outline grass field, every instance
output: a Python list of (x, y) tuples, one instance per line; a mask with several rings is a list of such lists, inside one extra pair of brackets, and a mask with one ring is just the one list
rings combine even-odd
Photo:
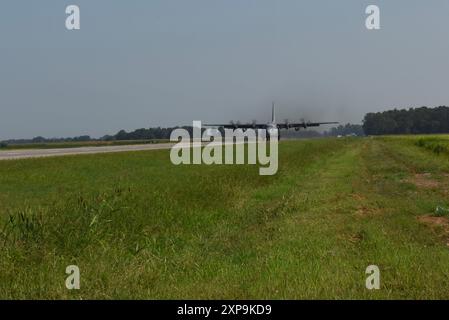
[[(284, 299), (315, 298), (334, 299), (449, 298), (449, 220), (444, 216), (434, 216), (436, 206), (449, 207), (449, 154), (434, 151), (429, 140), (438, 139), (439, 144), (449, 146), (449, 139), (443, 136), (322, 139), (280, 142), (279, 173), (274, 177), (258, 175), (258, 166), (173, 166), (169, 159), (169, 150), (77, 156), (0, 162), (0, 298), (86, 299), (93, 298), (123, 298), (168, 299), (175, 298)], [(78, 265), (81, 272), (81, 290), (65, 289), (65, 267), (72, 264)], [(381, 290), (365, 289), (366, 267), (372, 264), (378, 265), (381, 273)]]

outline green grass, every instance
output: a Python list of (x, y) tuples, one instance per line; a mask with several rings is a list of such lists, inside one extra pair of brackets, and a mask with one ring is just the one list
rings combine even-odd
[[(449, 207), (449, 157), (418, 146), (417, 141), (423, 137), (400, 137), (321, 139), (281, 142), (280, 147), (279, 170), (276, 176), (259, 176), (257, 166), (240, 165), (226, 166), (175, 166), (170, 163), (168, 150), (61, 157), (0, 162), (0, 298), (86, 299), (95, 298), (105, 299), (118, 298), (170, 299), (174, 298), (285, 299), (313, 298), (336, 299), (449, 298), (449, 263), (448, 234), (444, 227), (423, 223), (419, 217), (432, 215), (437, 206)], [(81, 289), (70, 291), (65, 288), (65, 267), (73, 263), (81, 269)], [(372, 291), (365, 289), (365, 268), (373, 263), (381, 269), (381, 289)], [(415, 180), (423, 174), (435, 184), (421, 185)]]
[(416, 145), (431, 151), (438, 155), (442, 153), (449, 153), (448, 145), (446, 139), (436, 138), (432, 137), (430, 138), (421, 138), (415, 142)]

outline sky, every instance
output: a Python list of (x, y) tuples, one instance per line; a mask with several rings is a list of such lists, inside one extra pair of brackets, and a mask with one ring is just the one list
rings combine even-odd
[[(231, 120), (268, 122), (271, 116), (271, 102), (276, 101), (278, 120), (334, 121), (360, 123), (366, 113), (395, 108), (449, 105), (449, 0), (443, 0), (398, 0), (393, 1), (327, 0), (103, 0), (2, 0), (0, 4), (0, 139), (89, 135), (97, 137), (119, 131), (161, 126), (191, 125), (193, 120), (227, 123)], [(69, 31), (65, 28), (66, 6), (75, 4), (81, 8), (81, 30)], [(365, 8), (371, 4), (380, 6), (381, 30), (367, 30), (365, 26)]]

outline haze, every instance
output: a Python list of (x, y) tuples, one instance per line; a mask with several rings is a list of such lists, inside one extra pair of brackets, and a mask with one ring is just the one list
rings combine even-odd
[[(148, 1), (74, 0), (70, 1), (50, 0), (33, 1), (15, 0), (2, 0), (0, 14), (0, 139), (89, 135), (94, 137), (116, 133), (119, 129), (131, 130), (144, 127), (186, 125), (195, 120), (209, 122), (250, 121), (254, 119), (265, 122), (270, 118), (271, 101), (277, 101), (278, 119), (351, 122), (360, 123), (365, 113), (397, 107), (407, 107), (449, 105), (448, 75), (449, 67), (449, 1), (432, 0), (432, 5), (422, 1), (368, 1), (228, 0)], [(381, 10), (381, 31), (368, 31), (365, 27), (365, 7), (370, 4), (379, 5)], [(79, 5), (81, 10), (81, 31), (65, 30), (65, 7), (71, 4)]]

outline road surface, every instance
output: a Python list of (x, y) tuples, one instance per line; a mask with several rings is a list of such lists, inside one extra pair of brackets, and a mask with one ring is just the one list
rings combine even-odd
[(137, 151), (151, 150), (170, 149), (175, 143), (161, 143), (159, 144), (126, 145), (87, 147), (66, 148), (50, 149), (24, 149), (16, 150), (0, 151), (0, 160), (7, 160), (31, 158), (48, 157), (58, 156), (77, 155), (87, 154), (108, 153), (118, 152)]
[[(32, 158), (62, 156), (75, 155), (92, 154), (105, 153), (124, 152), (137, 151), (154, 150), (169, 149), (176, 145), (176, 148), (190, 148), (190, 143), (160, 143), (158, 144), (125, 145), (107, 146), (94, 146), (70, 148), (38, 149), (22, 149), (16, 150), (0, 151), (0, 160), (10, 160)], [(232, 142), (214, 142), (210, 143), (202, 143), (211, 146), (219, 144), (232, 144)], [(195, 141), (193, 146), (199, 146), (201, 142)], [(241, 144), (238, 142), (234, 144)]]

